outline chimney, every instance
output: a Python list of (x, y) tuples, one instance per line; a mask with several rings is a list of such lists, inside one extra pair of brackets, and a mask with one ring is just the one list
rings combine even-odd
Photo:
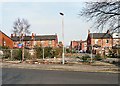
[(34, 33), (32, 33), (32, 36), (34, 36)]
[(11, 38), (13, 38), (13, 34), (11, 34)]
[(34, 39), (34, 33), (32, 33), (32, 39)]

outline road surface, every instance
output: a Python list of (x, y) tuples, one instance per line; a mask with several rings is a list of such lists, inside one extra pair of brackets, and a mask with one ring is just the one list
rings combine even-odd
[(118, 74), (106, 73), (94, 73), (82, 72), (78, 72), (62, 71), (58, 71), (42, 70), (25, 69), (9, 68), (3, 68), (2, 71), (2, 80), (3, 78), (2, 83), (5, 84), (118, 84)]

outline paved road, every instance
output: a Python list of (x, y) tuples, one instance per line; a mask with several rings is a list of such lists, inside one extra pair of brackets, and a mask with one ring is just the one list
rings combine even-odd
[(118, 84), (118, 74), (104, 73), (95, 73), (79, 72), (75, 72), (61, 71), (39, 70), (27, 69), (23, 69), (7, 68), (3, 68), (2, 72), (3, 84)]

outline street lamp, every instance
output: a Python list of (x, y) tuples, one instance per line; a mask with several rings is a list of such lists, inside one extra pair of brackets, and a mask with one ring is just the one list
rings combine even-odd
[(93, 33), (91, 33), (92, 37), (91, 38), (91, 63), (93, 62), (92, 58), (93, 60), (93, 51), (92, 53), (93, 45)]
[(65, 62), (64, 53), (64, 15), (61, 11), (60, 14), (62, 17), (62, 37), (63, 41), (62, 39), (63, 44), (63, 48), (62, 59), (62, 64), (66, 63)]
[(24, 32), (22, 35), (22, 63), (24, 60), (24, 46), (25, 48), (24, 43), (24, 39), (23, 41), (24, 37)]

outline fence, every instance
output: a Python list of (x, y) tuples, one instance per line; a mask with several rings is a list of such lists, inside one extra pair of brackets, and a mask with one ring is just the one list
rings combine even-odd
[[(46, 58), (61, 57), (62, 55), (62, 49), (60, 48), (55, 48), (55, 49), (48, 47), (43, 48), (39, 47), (40, 48), (32, 49), (24, 49), (24, 57), (25, 61), (27, 59), (42, 59)], [(0, 52), (0, 58), (4, 59), (15, 60), (22, 60), (22, 58), (23, 50), (21, 49), (1, 49)]]
[[(1, 49), (0, 52), (0, 58), (4, 59), (15, 60), (22, 60), (22, 49)], [(30, 54), (28, 49), (25, 49), (24, 53), (24, 57), (27, 59), (30, 58)]]

